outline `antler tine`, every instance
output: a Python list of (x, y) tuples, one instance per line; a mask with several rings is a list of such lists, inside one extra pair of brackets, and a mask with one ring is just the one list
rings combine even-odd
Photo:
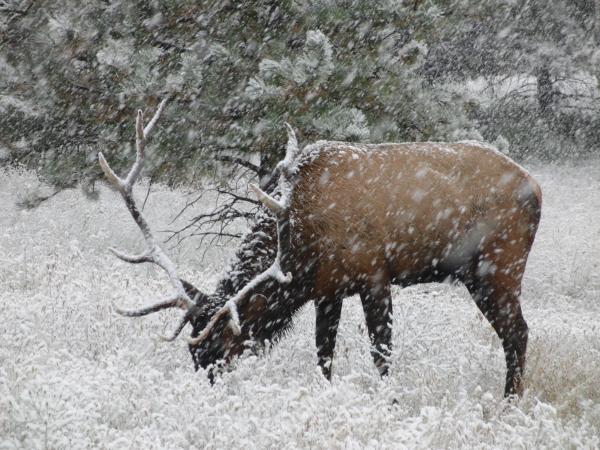
[(114, 248), (110, 247), (109, 249), (115, 256), (124, 261), (129, 263), (136, 264), (149, 262), (153, 262), (152, 255), (148, 252), (138, 255), (130, 255), (122, 252)]
[(286, 155), (284, 159), (278, 163), (277, 168), (280, 172), (280, 181), (279, 179), (281, 198), (278, 200), (261, 190), (258, 186), (250, 183), (250, 188), (254, 191), (257, 197), (261, 202), (266, 207), (278, 216), (282, 214), (287, 210), (292, 181), (290, 179), (296, 168), (299, 151), (298, 142), (294, 131), (290, 124), (285, 123), (288, 134), (288, 140), (286, 148)]
[(286, 122), (285, 125), (287, 130), (288, 136), (288, 141), (286, 147), (286, 156), (282, 162), (282, 165), (288, 166), (293, 164), (299, 151), (298, 141), (294, 131), (291, 125)]
[(136, 119), (136, 159), (124, 181), (125, 186), (123, 187), (130, 193), (134, 184), (142, 170), (144, 162), (145, 152), (145, 144), (146, 136), (143, 128), (144, 116), (142, 111), (138, 109)]
[(255, 184), (251, 183), (249, 186), (254, 192), (261, 203), (275, 214), (278, 215), (285, 210), (284, 206), (277, 200), (268, 194), (263, 191)]
[(176, 307), (182, 309), (187, 309), (187, 305), (185, 303), (179, 295), (175, 295), (167, 299), (149, 306), (145, 307), (141, 309), (133, 310), (125, 310), (116, 305), (113, 305), (117, 313), (123, 316), (132, 317), (139, 317), (143, 316), (162, 310)]
[(288, 136), (288, 141), (286, 147), (286, 154), (283, 160), (278, 163), (278, 168), (282, 170), (282, 172), (286, 178), (289, 178), (294, 170), (294, 168), (299, 150), (298, 142), (294, 131), (290, 124), (286, 122), (285, 125), (287, 130)]
[(189, 345), (197, 345), (204, 341), (208, 336), (211, 330), (224, 314), (230, 311), (229, 302), (216, 312), (208, 323), (205, 327), (199, 334), (196, 338), (188, 338), (186, 339)]
[(124, 182), (127, 189), (131, 189), (140, 173), (144, 163), (145, 151), (145, 144), (146, 140), (154, 128), (165, 108), (168, 98), (168, 97), (161, 101), (154, 115), (144, 129), (144, 115), (142, 110), (138, 110), (136, 118), (136, 160)]
[(169, 342), (173, 342), (179, 335), (183, 329), (187, 324), (190, 320), (189, 314), (186, 313), (181, 319), (177, 327), (173, 333), (169, 336), (159, 335), (159, 337), (162, 341)]
[(157, 110), (152, 118), (143, 130), (143, 133), (146, 138), (152, 131), (163, 111), (170, 97), (169, 95), (162, 100), (157, 109)]
[(115, 173), (109, 165), (101, 151), (98, 155), (100, 165), (105, 175), (111, 184), (121, 192), (124, 186), (124, 181), (119, 177)]

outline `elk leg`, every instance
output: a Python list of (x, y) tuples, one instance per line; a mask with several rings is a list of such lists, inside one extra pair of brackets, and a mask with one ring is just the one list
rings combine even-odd
[(316, 320), (316, 342), (318, 362), (325, 377), (329, 380), (331, 379), (331, 369), (338, 327), (341, 314), (342, 305), (342, 301), (326, 298), (315, 300)]
[(506, 359), (507, 371), (504, 396), (517, 395), (521, 396), (523, 392), (522, 378), (525, 366), (525, 360), (528, 336), (528, 327), (523, 317), (519, 299), (519, 289), (510, 289), (489, 281), (470, 281), (465, 284), (479, 308), (496, 332), (502, 343)]
[(392, 335), (392, 302), (390, 288), (390, 284), (378, 284), (366, 290), (360, 294), (362, 305), (371, 342), (373, 347), (371, 353), (375, 364), (381, 376), (387, 375), (388, 371), (392, 345), (391, 341)]

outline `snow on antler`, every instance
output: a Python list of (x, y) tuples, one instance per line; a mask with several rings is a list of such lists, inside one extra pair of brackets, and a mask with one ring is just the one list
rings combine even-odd
[(257, 186), (253, 184), (250, 185), (251, 189), (256, 193), (257, 197), (263, 204), (266, 207), (278, 216), (284, 213), (288, 208), (293, 186), (292, 179), (297, 170), (299, 149), (297, 139), (294, 131), (290, 125), (285, 123), (288, 133), (288, 142), (286, 148), (286, 155), (284, 159), (277, 164), (277, 169), (280, 173), (279, 183), (280, 199), (278, 200), (263, 191)]
[(249, 186), (254, 192), (257, 197), (262, 204), (275, 214), (278, 215), (284, 212), (285, 208), (284, 204), (280, 201), (267, 194), (263, 191), (256, 185), (251, 183)]
[(137, 255), (127, 254), (113, 248), (108, 249), (123, 261), (136, 264), (149, 262), (157, 265), (165, 271), (175, 292), (163, 300), (147, 307), (136, 310), (124, 310), (119, 307), (115, 307), (116, 312), (122, 315), (130, 317), (137, 317), (153, 313), (164, 309), (176, 307), (186, 311), (173, 335), (161, 338), (168, 341), (174, 340), (189, 321), (190, 311), (195, 307), (195, 303), (189, 297), (177, 273), (176, 265), (167, 255), (157, 243), (148, 224), (133, 198), (133, 187), (142, 170), (144, 162), (146, 140), (152, 131), (165, 107), (168, 98), (162, 100), (156, 112), (145, 128), (143, 111), (138, 110), (136, 121), (136, 159), (128, 174), (124, 179), (116, 175), (105, 159), (102, 153), (99, 154), (99, 162), (106, 177), (122, 196), (131, 215), (143, 234), (147, 247), (144, 253)]
[(281, 169), (289, 178), (295, 170), (296, 172), (298, 160), (297, 156), (299, 152), (299, 148), (297, 139), (294, 131), (290, 124), (285, 123), (287, 129), (288, 135), (288, 142), (286, 148), (286, 155), (284, 159), (278, 164), (278, 168)]

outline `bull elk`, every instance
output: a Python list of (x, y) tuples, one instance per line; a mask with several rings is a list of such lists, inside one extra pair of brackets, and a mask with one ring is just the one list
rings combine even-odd
[(174, 340), (188, 322), (194, 328), (188, 342), (196, 368), (208, 368), (212, 380), (214, 366), (228, 363), (247, 348), (249, 342), (260, 343), (273, 340), (289, 326), (296, 311), (312, 300), (316, 309), (316, 342), (318, 363), (327, 379), (331, 377), (331, 366), (343, 298), (359, 294), (372, 344), (372, 357), (382, 377), (388, 372), (391, 343), (392, 305), (390, 286), (450, 280), (462, 282), (503, 343), (507, 369), (505, 395), (521, 394), (528, 330), (520, 305), (521, 281), (540, 218), (541, 192), (538, 185), (526, 171), (496, 150), (474, 142), (446, 143), (359, 144), (323, 141), (300, 148), (289, 124), (286, 155), (274, 171), (280, 182), (269, 194), (252, 184), (251, 188), (267, 209), (259, 214), (255, 227), (245, 239), (234, 268), (221, 280), (214, 295), (206, 295), (178, 277), (175, 266), (158, 244), (133, 198), (131, 189), (143, 166), (145, 141), (166, 105), (164, 100), (145, 129), (142, 112), (138, 112), (136, 127), (137, 160), (124, 180), (113, 172), (101, 153), (98, 159), (109, 181), (117, 188), (145, 238), (149, 249), (136, 257), (112, 250), (119, 258), (132, 263), (153, 262), (166, 271), (175, 292), (162, 301), (138, 311), (116, 310), (125, 316), (141, 316), (174, 306), (185, 310), (174, 334), (164, 339)]

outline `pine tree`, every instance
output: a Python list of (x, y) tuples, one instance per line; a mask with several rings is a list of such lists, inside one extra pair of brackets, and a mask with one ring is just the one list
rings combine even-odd
[[(1, 125), (11, 132), (5, 139), (13, 147), (9, 159), (39, 168), (49, 181), (64, 187), (84, 180), (93, 181), (99, 176), (94, 157), (101, 149), (123, 164), (130, 156), (131, 117), (137, 107), (151, 108), (167, 93), (176, 96), (165, 116), (165, 125), (155, 139), (155, 151), (149, 163), (149, 175), (173, 183), (197, 178), (221, 160), (233, 161), (232, 153), (256, 159), (245, 166), (265, 175), (279, 158), (284, 140), (283, 122), (290, 122), (307, 142), (318, 138), (365, 141), (443, 138), (448, 134), (447, 116), (461, 117), (461, 107), (445, 95), (424, 88), (418, 73), (428, 50), (422, 39), (436, 23), (435, 8), (412, 9), (413, 3), (345, 1), (223, 1), (195, 2), (188, 0), (168, 2), (86, 2), (85, 6), (73, 0), (65, 2), (33, 2), (24, 14), (3, 13), (7, 31), (1, 41), (6, 64), (1, 83), (22, 103), (5, 105)], [(21, 149), (13, 146), (24, 139)]]

